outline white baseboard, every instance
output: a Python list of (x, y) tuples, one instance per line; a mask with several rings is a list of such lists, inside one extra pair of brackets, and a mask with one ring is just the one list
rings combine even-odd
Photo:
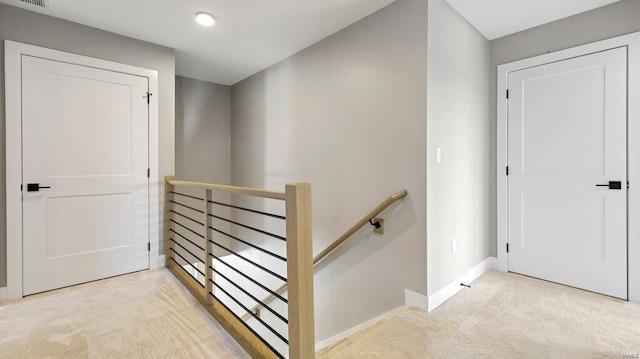
[(8, 300), (8, 292), (7, 287), (0, 287), (0, 303), (5, 302)]
[(488, 257), (488, 258), (461, 276), (457, 278), (432, 295), (428, 296), (428, 312), (432, 311), (452, 297), (462, 289), (465, 288), (459, 283), (469, 284), (485, 273), (490, 269), (495, 269), (497, 265), (497, 257)]
[(416, 307), (427, 311), (431, 311), (443, 303), (454, 295), (463, 288), (459, 283), (470, 283), (485, 273), (490, 269), (495, 269), (497, 265), (497, 257), (490, 257), (437, 292), (431, 296), (427, 296), (407, 289), (405, 289), (405, 306), (400, 307), (365, 322), (320, 342), (316, 343), (316, 352), (323, 350), (356, 333), (371, 326), (377, 322), (391, 317), (408, 307)]
[(381, 320), (389, 318), (398, 313), (406, 308), (406, 306), (403, 306), (390, 311), (370, 320), (367, 321), (334, 336), (317, 343), (315, 344), (316, 352), (318, 352), (333, 345), (357, 332), (367, 328), (371, 326), (377, 322)]
[(421, 309), (428, 312), (429, 304), (429, 298), (425, 295), (406, 289), (405, 290), (405, 306), (412, 307), (416, 307)]

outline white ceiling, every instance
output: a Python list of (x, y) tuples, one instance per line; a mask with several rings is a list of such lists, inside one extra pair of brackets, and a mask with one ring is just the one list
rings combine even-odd
[(491, 40), (580, 13), (619, 1), (620, 0), (446, 0), (455, 9), (483, 34), (487, 39)]
[[(47, 10), (16, 0), (0, 0), (1, 3), (17, 6), (49, 15), (176, 49), (176, 74), (228, 85), (233, 84), (292, 55), (304, 48), (332, 34), (391, 3), (396, 0), (80, 0), (47, 0)], [(208, 11), (216, 17), (216, 24), (208, 29), (195, 23), (196, 11)]]

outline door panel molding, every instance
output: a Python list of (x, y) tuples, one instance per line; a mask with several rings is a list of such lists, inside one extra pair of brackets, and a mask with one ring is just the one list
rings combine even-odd
[[(508, 165), (507, 159), (508, 137), (507, 119), (508, 107), (507, 93), (509, 73), (520, 70), (569, 59), (586, 55), (622, 47), (628, 47), (628, 91), (627, 95), (628, 113), (628, 164), (627, 172), (630, 185), (628, 196), (628, 218), (640, 218), (640, 102), (631, 100), (640, 96), (640, 32), (635, 33), (593, 43), (509, 63), (498, 66), (497, 89), (497, 165), (496, 169), (497, 177), (497, 255), (498, 259), (497, 268), (506, 272), (508, 268), (507, 246), (508, 242), (508, 216), (507, 195), (508, 185), (506, 169)], [(628, 229), (628, 300), (640, 304), (640, 222), (629, 220), (627, 225)]]
[(156, 228), (160, 218), (158, 198), (161, 183), (158, 173), (158, 75), (157, 71), (74, 54), (16, 42), (5, 40), (5, 85), (6, 115), (6, 170), (7, 262), (7, 300), (17, 300), (23, 297), (23, 263), (22, 193), (21, 189), (22, 179), (22, 131), (21, 127), (22, 109), (21, 95), (22, 91), (21, 72), (22, 56), (29, 56), (138, 76), (147, 78), (149, 82), (149, 91), (155, 95), (149, 105), (149, 164), (150, 168), (149, 189), (149, 239), (151, 246), (150, 263), (149, 267), (153, 268), (163, 261), (159, 254), (160, 234)]

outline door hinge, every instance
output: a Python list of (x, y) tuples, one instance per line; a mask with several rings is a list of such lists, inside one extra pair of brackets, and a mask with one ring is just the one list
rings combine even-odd
[(509, 245), (507, 242), (506, 247), (506, 252), (509, 253)]
[(509, 99), (509, 91), (507, 88), (506, 93), (506, 98)]
[(148, 242), (148, 249), (149, 253), (151, 249), (150, 245), (150, 242)]
[(148, 168), (147, 173), (147, 177), (150, 178), (150, 168)]
[(147, 99), (147, 103), (149, 104), (150, 103), (150, 99), (153, 94), (149, 92), (146, 92), (146, 95), (142, 97)]
[(627, 189), (629, 189), (629, 181), (627, 181)]
[(509, 174), (509, 168), (507, 165), (506, 170), (506, 176), (510, 175)]

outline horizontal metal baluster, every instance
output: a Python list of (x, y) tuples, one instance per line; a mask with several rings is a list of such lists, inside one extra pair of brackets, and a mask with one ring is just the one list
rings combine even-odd
[(188, 216), (181, 213), (177, 212), (173, 210), (169, 210), (169, 212), (171, 212), (180, 216), (193, 222), (202, 226), (204, 226), (204, 223), (202, 223)]
[(193, 230), (178, 222), (172, 219), (171, 218), (170, 222), (174, 223), (183, 228), (204, 239), (204, 235), (201, 234)]
[(239, 258), (251, 264), (260, 269), (285, 282), (288, 280), (284, 277), (253, 261), (227, 248), (213, 241), (211, 241), (214, 245), (223, 249), (233, 254)]
[[(259, 317), (253, 313), (251, 313), (254, 318), (275, 335), (285, 343), (287, 344), (289, 343), (287, 339), (270, 326)], [(219, 289), (224, 293), (237, 304), (241, 307), (246, 311), (250, 310), (218, 284), (214, 282), (212, 282), (215, 287)]]
[(286, 237), (280, 236), (260, 229), (253, 227), (234, 221), (219, 216), (213, 215), (209, 215), (212, 217), (241, 227), (246, 228), (265, 235), (284, 241), (286, 241)]
[(177, 202), (172, 200), (169, 201), (169, 202), (180, 206), (197, 212), (199, 213), (203, 213), (205, 212), (194, 207), (189, 206), (182, 203)]
[(180, 254), (172, 248), (168, 248), (172, 251), (177, 255), (189, 265), (196, 271), (200, 273), (200, 274), (204, 276), (204, 273), (197, 268), (196, 266), (186, 259)]
[(232, 235), (213, 227), (209, 227), (209, 229), (233, 239), (253, 248), (269, 255), (273, 257), (281, 260), (285, 262), (286, 262), (286, 258), (264, 249), (256, 245), (250, 243)]
[(241, 323), (244, 327), (248, 330), (266, 346), (280, 359), (284, 359), (284, 357), (277, 351), (261, 336), (257, 334), (255, 330), (244, 321), (234, 312), (218, 297), (214, 293), (210, 292), (209, 294)]
[(177, 195), (194, 199), (202, 201), (204, 199), (202, 198), (201, 198), (185, 194), (173, 191), (170, 191), (170, 193)]
[(169, 257), (174, 263), (186, 273), (187, 273), (190, 278), (191, 278), (202, 287), (204, 288), (205, 286), (194, 278), (192, 274), (188, 271), (179, 263), (172, 257)]
[(187, 241), (191, 244), (199, 248), (199, 249), (204, 251), (205, 249), (194, 242), (190, 240), (184, 236), (172, 229), (169, 229), (169, 231), (175, 234), (183, 239)]
[(277, 298), (287, 304), (288, 300), (279, 294), (258, 282), (244, 273), (240, 271), (223, 260), (213, 254), (210, 254), (213, 258), (222, 263), (227, 267), (239, 274), (259, 287), (269, 293), (276, 298)]
[(169, 238), (170, 242), (171, 241), (180, 247), (188, 253), (193, 257), (200, 262), (201, 262), (201, 258), (194, 254), (189, 250), (185, 247), (183, 246), (174, 239), (173, 238)]
[(228, 204), (215, 201), (209, 201), (209, 203), (216, 204), (216, 205), (228, 207), (253, 213), (280, 219), (285, 220), (286, 220), (286, 217), (281, 215), (271, 214), (273, 213), (264, 212), (233, 205)]
[(233, 281), (226, 276), (215, 269), (216, 268), (210, 267), (213, 271), (242, 292), (249, 297), (258, 304), (262, 305), (262, 306), (273, 314), (285, 323), (288, 324), (288, 320), (285, 317), (278, 313), (274, 310), (244, 289), (242, 288)]

